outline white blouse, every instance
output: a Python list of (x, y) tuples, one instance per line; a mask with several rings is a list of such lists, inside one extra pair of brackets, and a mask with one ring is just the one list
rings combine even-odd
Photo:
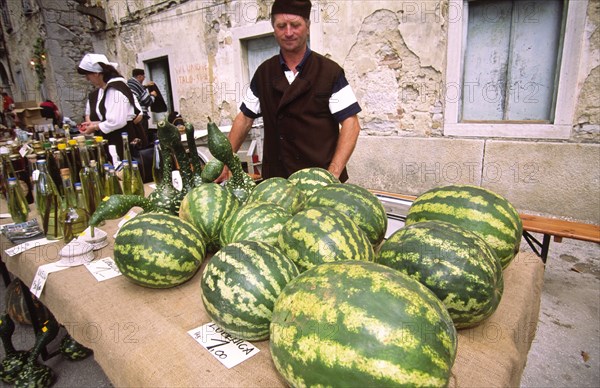
[[(126, 96), (115, 88), (107, 89), (99, 89), (96, 111), (100, 120), (99, 128), (102, 132), (107, 134), (116, 130), (119, 130), (126, 126), (127, 122), (133, 120), (136, 116), (134, 110), (134, 106), (130, 104)], [(99, 107), (105, 92), (106, 92), (105, 106), (106, 108), (106, 117), (102, 117)], [(126, 83), (125, 79), (121, 77), (117, 77), (108, 81), (107, 86), (112, 82), (119, 81)], [(134, 101), (136, 105), (140, 104), (136, 100), (134, 95)], [(86, 107), (87, 112), (88, 107)]]

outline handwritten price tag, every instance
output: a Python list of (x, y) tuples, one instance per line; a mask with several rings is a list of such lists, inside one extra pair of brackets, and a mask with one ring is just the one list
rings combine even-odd
[(65, 269), (70, 267), (60, 267), (55, 264), (57, 263), (51, 263), (43, 265), (37, 268), (36, 274), (33, 280), (31, 285), (30, 290), (32, 294), (39, 298), (41, 295), (49, 274), (53, 272), (57, 272)]
[(121, 275), (121, 273), (116, 265), (114, 261), (111, 257), (107, 257), (102, 259), (85, 264), (85, 266), (91, 273), (95, 277), (97, 281), (104, 281)]
[(246, 341), (233, 336), (228, 333), (212, 322), (187, 332), (192, 337), (226, 367), (229, 369), (235, 366), (258, 353), (260, 350), (250, 343)]
[(34, 248), (51, 243), (58, 242), (60, 240), (49, 240), (45, 238), (29, 241), (5, 250), (5, 253), (11, 257), (19, 254), (27, 250)]

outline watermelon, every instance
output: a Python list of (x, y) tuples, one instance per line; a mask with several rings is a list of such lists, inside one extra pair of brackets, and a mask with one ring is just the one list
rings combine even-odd
[(357, 185), (348, 183), (333, 183), (318, 190), (306, 200), (305, 208), (321, 206), (330, 207), (343, 213), (349, 217), (362, 229), (373, 246), (378, 246), (383, 240), (387, 227), (387, 215), (384, 207), (380, 200), (372, 193), (368, 190)]
[(301, 272), (323, 263), (335, 261), (350, 260), (359, 260), (374, 261), (375, 255), (372, 245), (362, 230), (346, 215), (334, 209), (325, 207), (315, 207), (309, 209), (305, 209), (297, 213), (284, 225), (278, 238), (279, 246), (283, 251), (285, 255), (295, 262)]
[(428, 221), (412, 224), (396, 231), (382, 244), (377, 256), (377, 262), (405, 273), (426, 286), (444, 303), (457, 329), (475, 326), (490, 316), (495, 311), (501, 300), (503, 289), (503, 277), (501, 263), (496, 255), (486, 242), (473, 233), (459, 226), (442, 221)]
[(182, 201), (179, 211), (179, 217), (193, 224), (206, 238), (208, 252), (215, 252), (221, 247), (219, 237), (221, 229), (227, 217), (238, 209), (240, 205), (239, 200), (234, 196), (230, 190), (224, 189), (221, 185), (214, 183), (206, 183), (197, 186), (188, 192)]
[(204, 258), (206, 251), (206, 243), (201, 233), (191, 224), (174, 215), (163, 213), (146, 213), (137, 216), (124, 224), (119, 231), (114, 244), (114, 260), (118, 268), (125, 277), (136, 284), (151, 288), (167, 288), (176, 286), (192, 278), (199, 268)]
[(216, 324), (229, 333), (239, 338), (250, 341), (266, 339), (269, 335), (269, 328), (272, 311), (275, 301), (287, 283), (300, 274), (294, 263), (283, 255), (280, 250), (266, 243), (253, 241), (240, 241), (225, 246), (212, 257), (204, 270), (201, 282), (202, 294), (202, 300), (206, 311)]
[(418, 197), (411, 206), (408, 212), (405, 225), (410, 225), (420, 221), (437, 220), (446, 221), (460, 226), (475, 233), (489, 244), (501, 261), (503, 269), (508, 266), (519, 250), (523, 230), (522, 221), (517, 211), (506, 198), (489, 190), (477, 186), (467, 185), (450, 185), (431, 189)]
[(279, 233), (283, 226), (292, 215), (279, 205), (261, 202), (254, 203), (247, 203), (229, 216), (225, 221), (221, 230), (220, 237), (221, 247), (234, 242), (244, 240), (262, 241), (276, 246)]
[(306, 199), (319, 189), (332, 183), (340, 183), (339, 179), (327, 170), (319, 167), (310, 167), (294, 172), (288, 177), (288, 181), (298, 187), (303, 193)]
[(447, 386), (456, 354), (457, 340), (456, 330), (443, 304), (431, 291), (415, 280), (386, 266), (364, 261), (344, 261), (323, 264), (304, 272), (289, 283), (276, 301), (272, 317), (270, 343), (271, 354), (276, 368), (290, 386), (386, 387), (391, 386)]
[(253, 202), (264, 202), (273, 203), (281, 206), (292, 214), (294, 214), (301, 210), (304, 200), (304, 196), (301, 190), (284, 178), (280, 177), (273, 177), (265, 180), (258, 184), (251, 193), (247, 201), (250, 203)]

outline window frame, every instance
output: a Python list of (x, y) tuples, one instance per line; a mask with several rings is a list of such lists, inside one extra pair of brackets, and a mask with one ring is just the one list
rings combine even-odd
[[(234, 55), (235, 74), (240, 77), (238, 80), (244, 88), (249, 85), (253, 75), (248, 73), (248, 61), (247, 44), (245, 41), (255, 38), (259, 38), (273, 34), (273, 27), (270, 21), (260, 21), (254, 24), (232, 28), (233, 47)], [(321, 24), (311, 21), (310, 30), (310, 49), (319, 52), (322, 48), (322, 37)]]
[(474, 137), (500, 137), (521, 138), (568, 139), (571, 135), (579, 86), (578, 78), (579, 74), (580, 58), (583, 50), (585, 25), (588, 4), (588, 0), (568, 1), (567, 8), (567, 18), (563, 40), (557, 92), (553, 123), (517, 122), (512, 121), (502, 122), (486, 122), (476, 123), (459, 121), (463, 63), (463, 56), (468, 20), (468, 0), (449, 0), (446, 86), (443, 91), (445, 100), (444, 115), (444, 136)]

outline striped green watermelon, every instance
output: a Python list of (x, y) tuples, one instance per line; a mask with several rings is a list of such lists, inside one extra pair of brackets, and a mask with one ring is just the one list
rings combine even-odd
[(457, 329), (475, 326), (490, 316), (499, 305), (503, 290), (503, 276), (501, 264), (495, 253), (484, 240), (473, 233), (461, 227), (447, 222), (434, 220), (416, 223), (398, 230), (383, 243), (377, 255), (377, 262), (398, 270), (414, 278), (434, 292), (445, 305)]
[(283, 226), (290, 218), (292, 215), (279, 205), (261, 202), (247, 203), (229, 216), (224, 223), (220, 235), (221, 247), (234, 242), (244, 240), (260, 241), (274, 245), (277, 245), (277, 240), (279, 233)]
[(359, 261), (346, 261), (323, 264), (303, 273), (288, 284), (276, 301), (272, 316), (270, 348), (275, 366), (290, 386), (351, 387), (431, 386), (440, 387), (447, 385), (456, 354), (457, 344), (456, 330), (444, 306), (432, 292), (418, 282), (396, 270), (374, 263)]
[(240, 241), (225, 246), (212, 257), (204, 270), (201, 282), (202, 298), (206, 311), (213, 321), (230, 334), (249, 341), (260, 340), (268, 338), (272, 311), (275, 301), (287, 283), (300, 274), (294, 263), (283, 255), (281, 251), (271, 245), (262, 242), (248, 241)]
[(382, 203), (375, 195), (368, 190), (354, 184), (346, 183), (333, 183), (316, 191), (313, 195), (308, 198), (305, 204), (306, 208), (319, 206), (330, 207), (339, 211), (345, 214), (353, 220), (365, 233), (373, 246), (378, 246), (383, 240), (387, 227), (387, 215)]
[(162, 213), (146, 213), (137, 216), (124, 224), (119, 231), (114, 244), (114, 261), (123, 275), (134, 283), (151, 288), (167, 288), (176, 286), (192, 278), (199, 268), (204, 258), (206, 251), (206, 243), (201, 233), (191, 224), (174, 215)]
[(310, 167), (294, 172), (288, 177), (288, 181), (298, 187), (303, 193), (306, 199), (312, 195), (317, 190), (332, 183), (340, 183), (339, 179), (327, 170), (319, 167)]
[(221, 185), (214, 183), (206, 183), (197, 186), (188, 192), (182, 201), (179, 211), (180, 218), (189, 222), (195, 226), (206, 238), (208, 251), (213, 252), (217, 251), (221, 246), (219, 240), (219, 235), (226, 218), (237, 210), (240, 205), (239, 200), (234, 196), (230, 190), (224, 189)]
[(295, 262), (301, 272), (323, 263), (346, 260), (359, 260), (374, 261), (375, 255), (373, 248), (365, 234), (348, 216), (334, 209), (325, 207), (316, 207), (300, 211), (285, 224), (278, 238), (279, 246), (283, 251), (285, 255)]
[(273, 203), (281, 206), (292, 214), (294, 214), (301, 210), (304, 200), (304, 195), (300, 189), (284, 178), (280, 177), (273, 177), (265, 180), (258, 184), (251, 193), (247, 201), (248, 203), (257, 202), (264, 202)]
[(503, 268), (507, 267), (519, 250), (522, 234), (522, 221), (517, 211), (506, 198), (489, 190), (477, 186), (467, 185), (450, 185), (431, 189), (418, 197), (413, 203), (408, 212), (405, 225), (410, 225), (420, 221), (437, 220), (446, 221), (463, 227), (473, 232), (486, 241), (499, 257)]

